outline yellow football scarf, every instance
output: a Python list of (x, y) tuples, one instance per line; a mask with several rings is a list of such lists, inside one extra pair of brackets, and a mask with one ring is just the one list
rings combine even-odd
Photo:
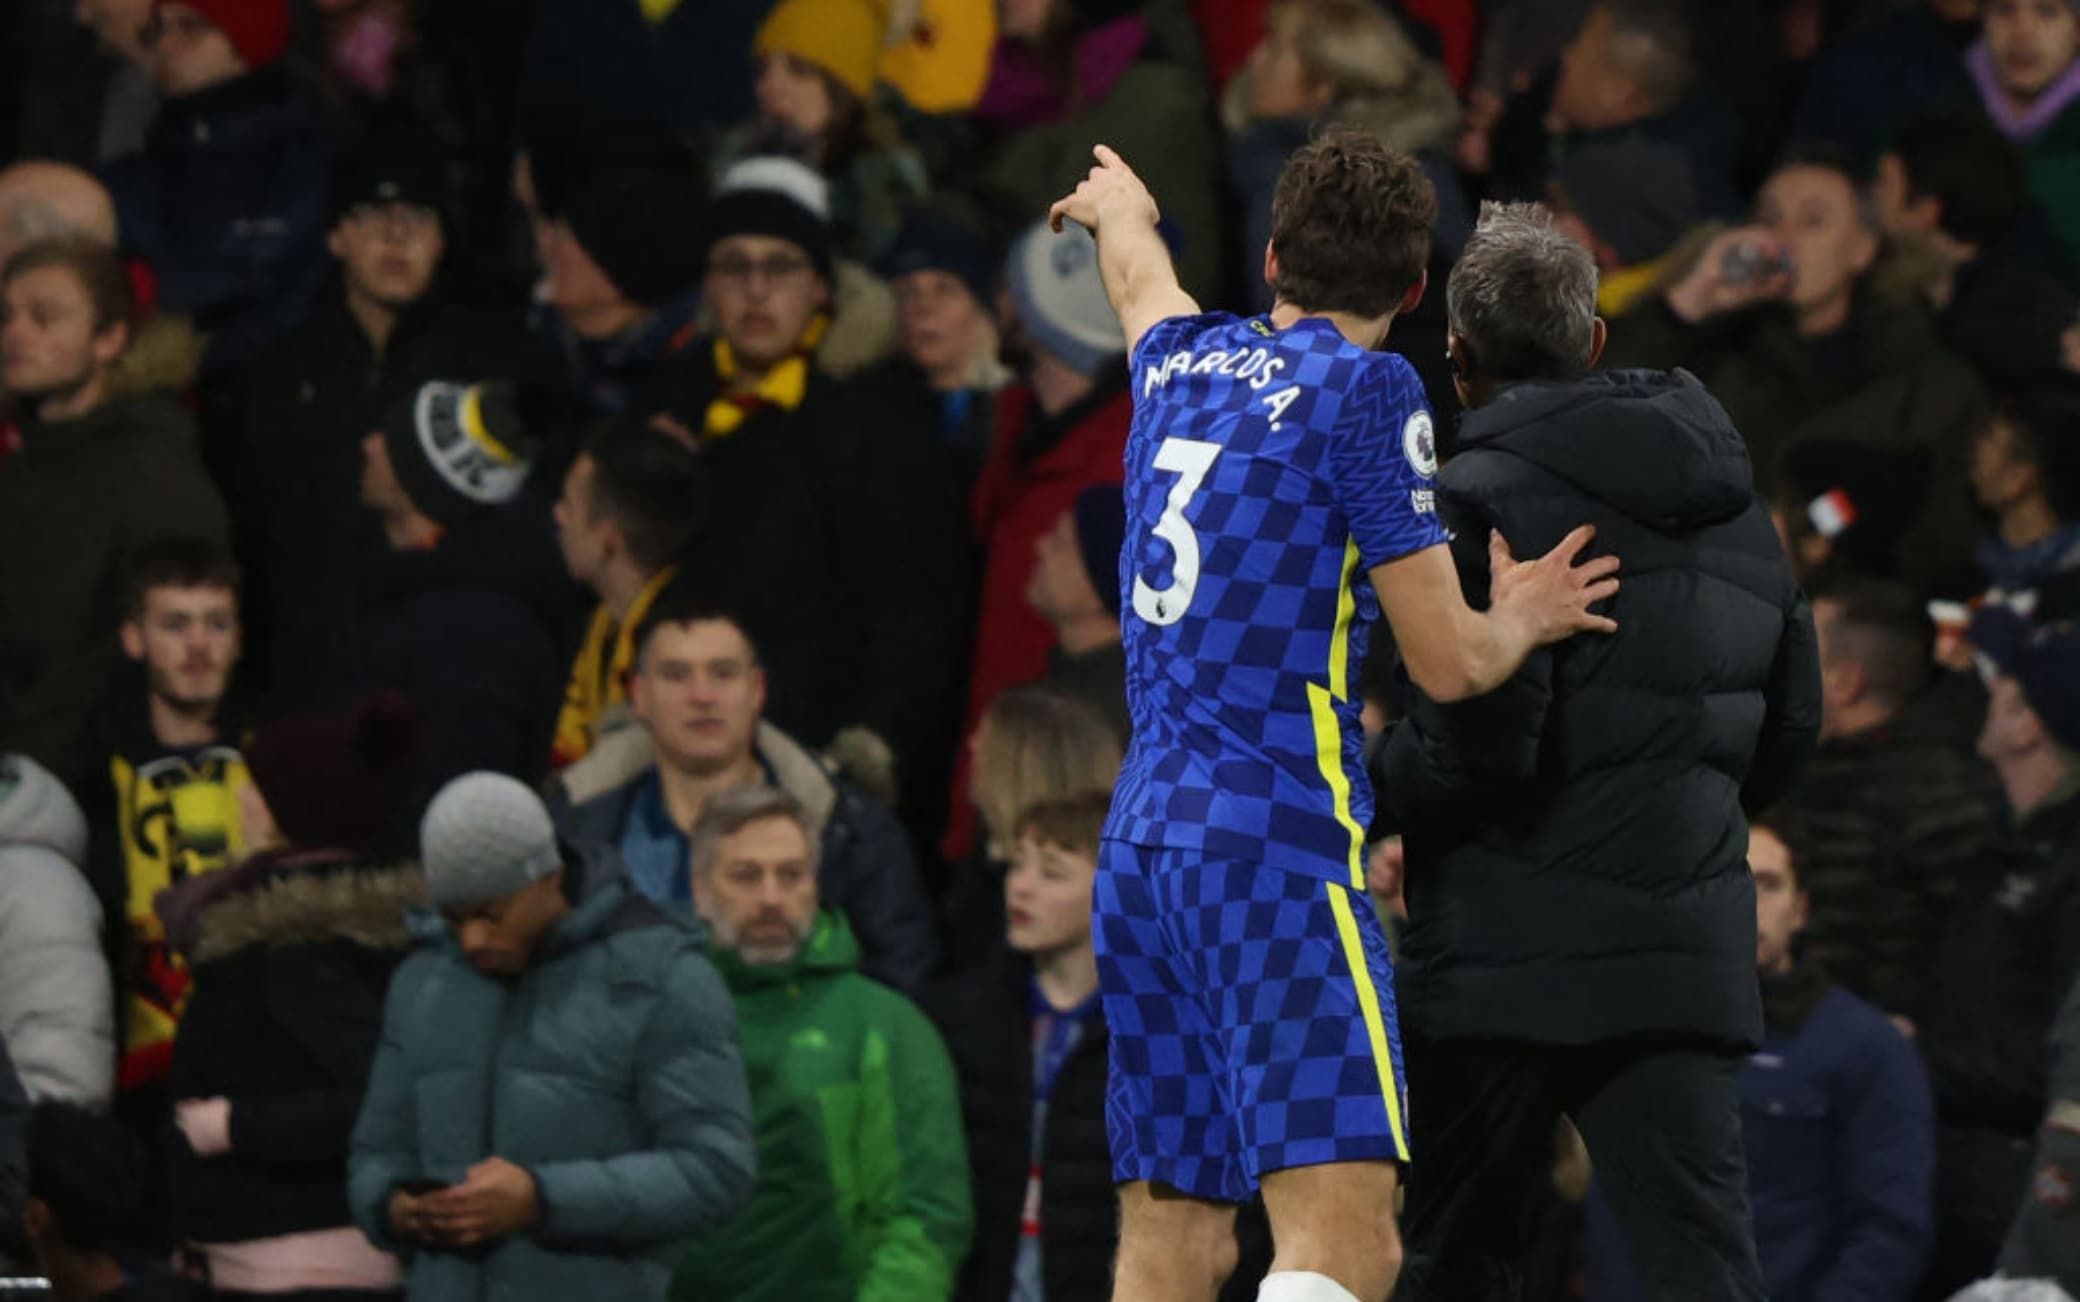
[(819, 314), (810, 324), (791, 355), (768, 370), (751, 389), (732, 392), (729, 387), (741, 369), (727, 340), (718, 336), (714, 344), (714, 364), (724, 392), (708, 406), (704, 432), (709, 437), (720, 437), (732, 433), (753, 414), (770, 405), (787, 411), (798, 408), (806, 395), (812, 357), (828, 330), (828, 318)]
[(599, 719), (608, 708), (626, 699), (628, 675), (634, 660), (633, 636), (657, 598), (675, 574), (677, 567), (666, 567), (640, 590), (623, 620), (617, 621), (604, 603), (594, 613), (567, 684), (564, 704), (559, 714), (553, 751), (553, 766), (560, 769), (585, 756), (596, 742)]

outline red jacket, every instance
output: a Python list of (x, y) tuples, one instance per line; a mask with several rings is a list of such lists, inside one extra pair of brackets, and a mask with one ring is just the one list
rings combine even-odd
[[(974, 524), (984, 557), (977, 632), (963, 736), (971, 736), (983, 711), (1002, 689), (1043, 677), (1056, 639), (1052, 626), (1028, 605), (1025, 593), (1035, 567), (1037, 545), (1088, 486), (1123, 482), (1125, 444), (1133, 412), (1131, 388), (1123, 382), (1086, 400), (1088, 409), (1054, 445), (1027, 462), (1024, 455), (1040, 417), (1030, 390), (1021, 384), (1007, 388), (998, 397), (997, 436), (971, 498)], [(967, 754), (964, 746), (955, 777), (951, 825), (943, 848), (949, 859), (959, 859), (970, 846), (972, 813), (967, 803)]]

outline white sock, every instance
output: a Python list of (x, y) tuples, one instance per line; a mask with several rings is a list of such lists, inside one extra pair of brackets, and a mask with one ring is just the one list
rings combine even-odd
[(1256, 1302), (1359, 1302), (1356, 1297), (1330, 1277), (1319, 1273), (1286, 1271), (1268, 1274), (1261, 1283)]

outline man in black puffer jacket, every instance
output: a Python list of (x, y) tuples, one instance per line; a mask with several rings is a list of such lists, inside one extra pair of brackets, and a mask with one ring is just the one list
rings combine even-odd
[(1538, 651), (1500, 691), (1448, 708), (1414, 694), (1374, 765), (1383, 819), (1405, 833), (1408, 914), (1398, 986), (1413, 1113), (1404, 1296), (1424, 1300), (1498, 1295), (1523, 1273), (1529, 1195), (1550, 1165), (1555, 1121), (1566, 1114), (1582, 1133), (1650, 1294), (1761, 1300), (1746, 1203), (1737, 1070), (1759, 1040), (1754, 892), (1745, 863), (1745, 812), (1772, 804), (1794, 780), (1818, 734), (1820, 685), (1812, 621), (1753, 483), (1745, 446), (1718, 404), (1685, 372), (1588, 373), (1602, 347), (1593, 264), (1535, 208), (1515, 205), (1486, 212), (1449, 285), (1453, 374), (1467, 407), (1458, 454), (1438, 477), (1437, 500), (1471, 602), (1485, 604), (1491, 529), (1517, 554), (1538, 554), (1586, 519), (1626, 565), (1613, 638), (1575, 639)]

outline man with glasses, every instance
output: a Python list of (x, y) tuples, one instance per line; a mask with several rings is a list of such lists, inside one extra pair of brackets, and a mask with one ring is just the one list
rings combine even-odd
[(279, 695), (291, 695), (321, 684), (357, 613), (357, 593), (369, 559), (383, 551), (375, 517), (357, 503), (362, 441), (396, 403), (431, 378), (514, 379), (539, 371), (528, 359), (540, 354), (519, 325), (462, 302), (446, 283), (448, 194), (442, 156), (420, 137), (375, 137), (343, 162), (334, 176), (334, 217), (326, 239), (338, 273), (303, 325), (274, 348), (254, 370), (243, 420), (244, 455), (232, 461), (252, 478), (230, 491), (242, 561), (252, 577), (249, 618), (253, 655)]
[(762, 653), (773, 689), (765, 717), (811, 748), (824, 747), (842, 730), (861, 727), (885, 744), (910, 795), (924, 790), (919, 768), (946, 750), (952, 732), (949, 705), (965, 632), (964, 530), (950, 470), (930, 445), (931, 412), (860, 382), (835, 381), (811, 359), (831, 328), (834, 254), (824, 181), (792, 159), (756, 158), (732, 167), (710, 207), (703, 296), (718, 330), (694, 350), (695, 365), (670, 419), (698, 447), (709, 472), (709, 515), (703, 535), (681, 566), (679, 580), (734, 614)]

